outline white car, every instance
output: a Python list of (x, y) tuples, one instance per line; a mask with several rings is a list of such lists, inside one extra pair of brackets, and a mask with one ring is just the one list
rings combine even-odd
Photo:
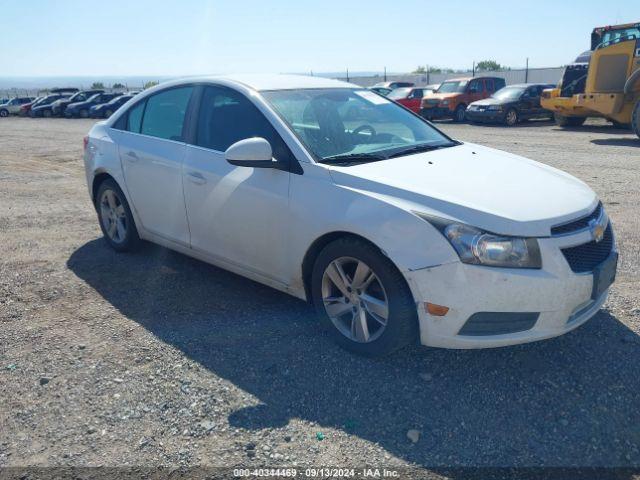
[[(594, 191), (574, 177), (534, 161), (478, 145), (455, 141), (418, 116), (375, 93), (347, 83), (322, 78), (274, 75), (199, 78), (166, 83), (139, 94), (120, 108), (108, 121), (97, 123), (85, 139), (85, 163), (88, 186), (106, 241), (117, 251), (133, 250), (143, 238), (211, 263), (312, 302), (339, 344), (362, 355), (382, 355), (415, 341), (432, 347), (473, 348), (505, 346), (557, 336), (576, 328), (595, 314), (603, 303), (616, 274), (617, 252), (610, 222)], [(345, 118), (355, 107), (361, 111), (354, 121)]]
[(0, 104), (0, 117), (7, 117), (10, 115), (17, 115), (20, 111), (21, 107), (25, 104), (33, 102), (35, 98), (27, 97), (17, 97), (10, 100), (3, 104)]

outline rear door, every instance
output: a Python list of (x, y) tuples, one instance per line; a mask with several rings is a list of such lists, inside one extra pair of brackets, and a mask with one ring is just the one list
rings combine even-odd
[(188, 245), (189, 236), (182, 185), (182, 167), (186, 146), (184, 142), (185, 120), (194, 88), (190, 86), (182, 86), (161, 91), (136, 104), (129, 110), (125, 131), (120, 132), (117, 141), (126, 184), (132, 203), (144, 228), (153, 234), (181, 244)]
[[(204, 86), (192, 140), (194, 144), (188, 146), (184, 166), (184, 193), (191, 235), (192, 248), (283, 283), (288, 277), (286, 270), (289, 221), (289, 164), (295, 160), (285, 143), (267, 119), (249, 99), (239, 92), (222, 86)], [(233, 143), (251, 137), (266, 138), (272, 146), (274, 158), (283, 165), (283, 170), (234, 166), (226, 161), (224, 152)]]

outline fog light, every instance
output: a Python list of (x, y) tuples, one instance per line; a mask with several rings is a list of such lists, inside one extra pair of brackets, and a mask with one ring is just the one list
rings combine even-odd
[(448, 313), (449, 309), (449, 307), (444, 306), (431, 303), (427, 302), (425, 302), (425, 308), (428, 313), (435, 316), (444, 316)]

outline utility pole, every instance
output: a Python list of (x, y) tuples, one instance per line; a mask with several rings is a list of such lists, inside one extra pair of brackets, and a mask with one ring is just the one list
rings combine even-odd
[(526, 61), (525, 78), (525, 83), (528, 83), (528, 77), (529, 63), (529, 59), (527, 56)]
[(472, 70), (472, 77), (475, 77), (475, 61), (473, 61)]
[(346, 72), (346, 80), (348, 83), (350, 79), (349, 78), (349, 70), (347, 67)]
[(384, 80), (386, 83), (387, 79), (387, 69), (385, 65), (384, 70)]

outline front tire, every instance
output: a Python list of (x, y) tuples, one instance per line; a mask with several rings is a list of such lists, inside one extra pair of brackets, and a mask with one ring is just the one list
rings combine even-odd
[(416, 341), (418, 334), (418, 323), (416, 307), (411, 293), (404, 278), (392, 262), (371, 244), (357, 238), (345, 237), (328, 244), (320, 253), (314, 265), (312, 276), (312, 295), (314, 304), (321, 321), (338, 344), (351, 352), (370, 357), (384, 356)]
[(52, 116), (52, 112), (49, 110), (44, 110), (43, 113), (43, 117), (46, 118), (50, 118)]
[(127, 201), (124, 194), (115, 181), (111, 179), (107, 179), (100, 184), (96, 197), (96, 202), (95, 206), (97, 211), (100, 226), (106, 241), (113, 249), (119, 252), (132, 251), (138, 248), (141, 241), (138, 234), (134, 219)]
[(79, 113), (80, 118), (81, 118), (85, 119), (89, 117), (89, 111), (86, 109), (81, 109)]
[(462, 104), (456, 108), (454, 112), (453, 121), (457, 123), (461, 123), (465, 121), (466, 119), (466, 105)]
[(505, 115), (504, 124), (507, 126), (516, 126), (519, 120), (517, 111), (513, 108), (509, 108), (511, 109), (508, 109)]
[(4, 109), (3, 109), (1, 110), (0, 111), (0, 117), (2, 117), (4, 118), (9, 116), (9, 114), (8, 110)]
[(586, 117), (569, 117), (558, 114), (554, 114), (555, 123), (559, 126), (564, 128), (565, 127), (578, 127), (583, 125), (586, 121)]

